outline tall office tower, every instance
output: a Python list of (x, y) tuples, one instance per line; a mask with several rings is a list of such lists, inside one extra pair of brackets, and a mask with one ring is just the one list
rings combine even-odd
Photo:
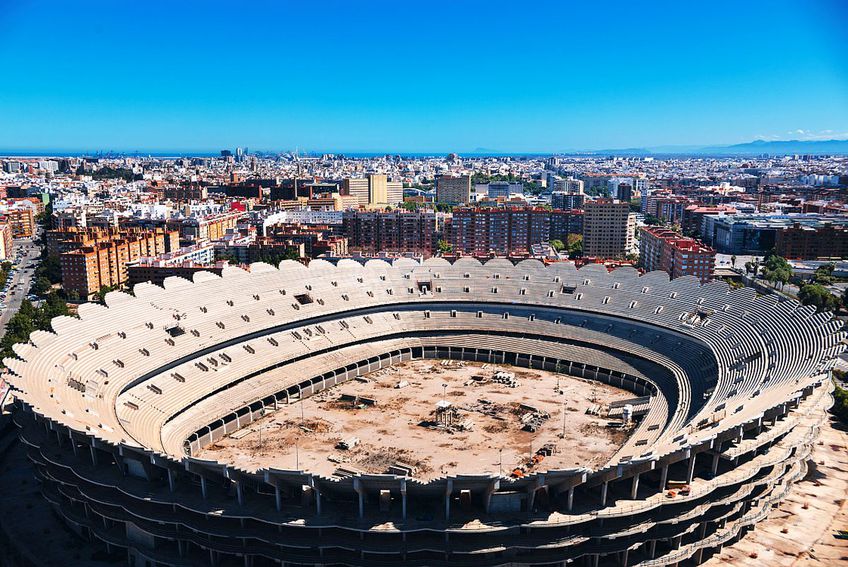
[(389, 181), (385, 174), (371, 174), (366, 178), (347, 178), (344, 182), (344, 194), (354, 197), (357, 205), (369, 208), (384, 208), (388, 206), (395, 206), (403, 202), (403, 186), (401, 182)]
[(455, 176), (447, 175), (441, 175), (436, 177), (436, 195), (438, 203), (459, 204), (469, 204), (471, 197), (471, 177), (468, 175)]
[(342, 194), (344, 195), (348, 195), (354, 198), (354, 203), (358, 206), (367, 206), (369, 201), (369, 178), (346, 178), (343, 183)]
[(621, 202), (609, 199), (600, 199), (584, 203), (583, 242), (583, 252), (585, 256), (590, 256), (606, 258), (623, 258), (632, 250), (635, 230), (635, 214), (630, 213), (630, 206), (628, 202)]

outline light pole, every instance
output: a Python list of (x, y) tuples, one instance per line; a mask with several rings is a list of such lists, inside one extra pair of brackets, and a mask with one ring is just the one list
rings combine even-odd
[(564, 439), (565, 435), (566, 421), (566, 409), (565, 402), (563, 399), (562, 404), (562, 432), (560, 437)]
[(499, 450), (499, 476), (503, 477), (502, 462), (502, 453), (503, 449), (501, 447)]

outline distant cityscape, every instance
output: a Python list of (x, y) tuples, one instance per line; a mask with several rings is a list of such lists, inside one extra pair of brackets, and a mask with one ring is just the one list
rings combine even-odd
[(191, 277), (194, 272), (263, 261), (275, 264), (286, 258), (298, 261), (411, 257), (540, 259), (545, 262), (603, 263), (609, 266), (632, 265), (645, 270), (665, 269), (672, 277), (691, 275), (705, 282), (717, 277), (740, 280), (745, 262), (774, 253), (792, 262), (799, 274), (810, 273), (823, 264), (834, 263), (839, 272), (848, 253), (848, 206), (844, 197), (848, 181), (848, 157), (819, 155), (787, 155), (717, 158), (464, 156), (410, 157), (391, 155), (358, 158), (343, 156), (257, 155), (236, 147), (212, 157), (53, 157), (0, 159), (2, 258), (12, 257), (14, 238), (32, 238), (42, 218), (51, 285), (73, 300), (92, 299), (105, 290), (119, 289), (149, 280), (160, 284), (169, 276)]

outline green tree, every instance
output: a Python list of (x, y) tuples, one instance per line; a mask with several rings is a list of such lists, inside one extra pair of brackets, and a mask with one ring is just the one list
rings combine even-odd
[(798, 299), (805, 305), (810, 305), (815, 306), (818, 312), (830, 311), (834, 311), (838, 308), (839, 302), (837, 298), (829, 292), (829, 290), (822, 285), (813, 283), (804, 285), (799, 289)]
[(451, 253), (453, 250), (452, 246), (444, 239), (439, 239), (437, 246), (438, 252), (445, 254)]
[(567, 237), (567, 244), (569, 256), (571, 259), (582, 257), (583, 253), (583, 238), (582, 234), (578, 234), (570, 233)]
[(815, 271), (813, 278), (814, 283), (817, 283), (826, 286), (832, 285), (835, 281), (833, 275), (835, 268), (835, 263), (828, 263), (818, 267)]
[(653, 215), (647, 214), (646, 213), (644, 221), (646, 225), (654, 226), (655, 225), (661, 225), (662, 221), (657, 217)]
[(564, 243), (560, 240), (556, 239), (550, 241), (550, 244), (552, 248), (558, 252), (563, 250), (565, 247)]
[(37, 277), (33, 284), (32, 288), (32, 292), (38, 295), (44, 295), (50, 290), (52, 285), (50, 281), (47, 277), (41, 276), (42, 277)]
[(301, 258), (298, 247), (289, 247), (283, 252), (282, 257), (283, 260), (300, 260)]
[(771, 252), (766, 256), (763, 271), (763, 277), (775, 287), (780, 283), (781, 287), (791, 279), (792, 275), (792, 268), (785, 259)]

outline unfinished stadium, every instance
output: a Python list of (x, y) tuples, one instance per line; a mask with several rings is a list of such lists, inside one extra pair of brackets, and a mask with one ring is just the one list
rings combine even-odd
[[(806, 460), (832, 398), (829, 372), (845, 335), (839, 323), (809, 307), (716, 282), (702, 286), (695, 280), (621, 268), (610, 273), (602, 266), (523, 262), (430, 259), (419, 265), (411, 260), (298, 264), (294, 262), (196, 274), (193, 281), (170, 277), (163, 287), (139, 284), (132, 293), (109, 292), (103, 304), (82, 304), (78, 318), (56, 318), (53, 333), (39, 332), (15, 349), (19, 358), (6, 360), (21, 408), (15, 417), (45, 497), (79, 536), (125, 552), (133, 565), (474, 565), (695, 565), (751, 529), (806, 471)], [(592, 462), (572, 446), (584, 434), (573, 429), (588, 408), (623, 429)], [(467, 454), (439, 461), (410, 462), (409, 438), (438, 458), (438, 442), (468, 432)], [(398, 456), (363, 467), (348, 455), (379, 438)], [(248, 437), (280, 450), (265, 462), (240, 462), (238, 439)], [(382, 430), (345, 428), (346, 415), (374, 415), (386, 415)], [(500, 439), (522, 425), (527, 436), (503, 450)], [(309, 439), (326, 419), (323, 445)], [(510, 406), (510, 390), (530, 401)], [(392, 402), (405, 419), (400, 423), (386, 406)], [(477, 445), (485, 445), (477, 466), (471, 456)], [(451, 373), (462, 369), (468, 374), (451, 382)], [(513, 417), (503, 422), (494, 405)], [(566, 398), (579, 410), (567, 415)], [(335, 419), (322, 415), (332, 405)]]

